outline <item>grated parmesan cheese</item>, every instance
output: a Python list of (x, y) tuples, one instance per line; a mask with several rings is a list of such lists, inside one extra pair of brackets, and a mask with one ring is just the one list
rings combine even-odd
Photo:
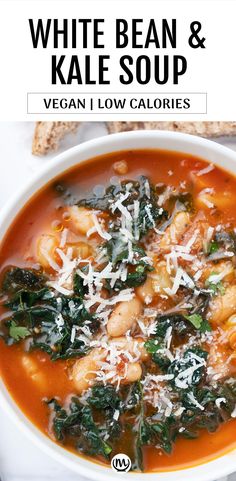
[(190, 393), (188, 393), (187, 396), (188, 398), (192, 403), (193, 404), (197, 407), (202, 411), (204, 410), (204, 408), (197, 400), (194, 396), (192, 392)]
[(231, 414), (232, 419), (233, 418), (236, 418), (236, 404)]
[(67, 228), (64, 228), (61, 234), (61, 238), (59, 247), (62, 248), (64, 248), (66, 244), (67, 240), (68, 232), (69, 232)]
[[(92, 217), (94, 224), (94, 226), (96, 230), (100, 236), (101, 237), (106, 240), (110, 240), (112, 238), (110, 234), (104, 230), (103, 229), (101, 223), (98, 219), (96, 214), (94, 213), (93, 212)], [(90, 231), (91, 233), (91, 228)]]
[(222, 403), (226, 403), (226, 398), (222, 397), (220, 397), (216, 399), (215, 402), (215, 403), (217, 407), (218, 408), (220, 409)]
[(207, 206), (209, 208), (214, 208), (214, 204), (207, 199), (205, 197), (201, 196), (201, 202)]
[(207, 167), (202, 169), (196, 173), (197, 176), (201, 176), (207, 174), (213, 170), (215, 169), (213, 168), (215, 168), (213, 164), (209, 164)]

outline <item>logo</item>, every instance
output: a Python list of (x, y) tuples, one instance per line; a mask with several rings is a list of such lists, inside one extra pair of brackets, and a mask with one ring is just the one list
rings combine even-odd
[(131, 466), (131, 462), (130, 458), (126, 454), (120, 453), (119, 453), (112, 458), (111, 462), (111, 466), (114, 472), (127, 472), (130, 470)]

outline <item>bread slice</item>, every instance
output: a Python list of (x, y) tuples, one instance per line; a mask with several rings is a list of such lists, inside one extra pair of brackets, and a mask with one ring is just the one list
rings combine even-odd
[(32, 149), (32, 153), (35, 155), (44, 155), (48, 153), (57, 149), (59, 145), (60, 140), (67, 134), (71, 132), (75, 132), (79, 126), (79, 122), (41, 122), (36, 123), (33, 140)]
[[(160, 130), (167, 130), (179, 132), (183, 132), (204, 137), (208, 137), (231, 136), (236, 135), (236, 122), (209, 121), (195, 122), (186, 122), (182, 121), (178, 122), (167, 122), (163, 121), (155, 122), (136, 122), (116, 121), (116, 122), (107, 122), (108, 133), (112, 133), (143, 129)], [(76, 131), (80, 124), (80, 122), (41, 122), (36, 123), (32, 147), (32, 153), (35, 155), (45, 155), (48, 153), (57, 149), (61, 140), (63, 139), (66, 134)]]
[(142, 122), (126, 122), (119, 121), (115, 122), (108, 122), (107, 125), (109, 133), (113, 133), (134, 130), (147, 129), (166, 130), (186, 133), (200, 136), (204, 137), (208, 137), (231, 136), (236, 135), (236, 122), (211, 121), (192, 122), (178, 121), (167, 122), (163, 121), (157, 122), (150, 121)]

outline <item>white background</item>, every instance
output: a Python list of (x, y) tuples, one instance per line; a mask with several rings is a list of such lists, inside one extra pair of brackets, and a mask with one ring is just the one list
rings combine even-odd
[[(2, 411), (0, 406), (0, 475), (1, 481), (84, 481), (84, 480), (53, 461), (25, 438), (6, 415)], [(0, 164), (1, 168), (0, 183), (0, 207), (4, 205), (8, 198), (24, 183), (32, 176), (33, 172), (39, 170), (44, 163), (50, 161), (54, 154), (41, 158), (32, 156), (31, 152), (32, 136), (34, 128), (33, 123), (0, 123)], [(97, 136), (103, 135), (107, 132), (103, 123), (98, 124), (82, 124), (76, 134), (71, 134), (61, 143), (60, 152), (71, 146)], [(236, 138), (230, 139), (220, 139), (221, 142), (236, 150)], [(236, 477), (229, 481), (236, 481)]]
[[(235, 86), (236, 71), (235, 52), (235, 30), (236, 4), (235, 0), (127, 0), (76, 0), (46, 0), (0, 0), (0, 46), (1, 50), (0, 103), (0, 119), (7, 120), (39, 119), (38, 115), (27, 115), (26, 92), (91, 92), (95, 91), (106, 92), (136, 92), (141, 90), (145, 93), (152, 92), (208, 92), (208, 115), (179, 115), (179, 120), (235, 120), (236, 105)], [(111, 86), (92, 86), (67, 85), (51, 86), (50, 61), (53, 48), (33, 50), (28, 22), (28, 18), (92, 18), (106, 18), (105, 29), (105, 41), (107, 48), (101, 51), (111, 55)], [(130, 20), (132, 17), (144, 19), (144, 32), (150, 18), (155, 18), (158, 26), (161, 18), (177, 18), (178, 49), (161, 51), (151, 48), (147, 51), (126, 49), (125, 53), (131, 53), (134, 57), (143, 53), (148, 54), (151, 58), (154, 54), (173, 53), (187, 56), (188, 62), (188, 71), (181, 79), (178, 87), (170, 84), (158, 87), (153, 80), (148, 86), (141, 86), (134, 83), (129, 86), (121, 86), (118, 79), (120, 71), (118, 60), (125, 50), (115, 51), (114, 19), (123, 17)], [(188, 44), (190, 32), (189, 24), (198, 19), (202, 24), (202, 33), (206, 38), (205, 49), (191, 49)], [(97, 54), (90, 48), (85, 52), (78, 48), (76, 51), (66, 50), (67, 55), (77, 54), (82, 58), (84, 53), (92, 53), (92, 71), (97, 72)], [(114, 116), (104, 116), (93, 116), (93, 120), (115, 120)], [(57, 119), (71, 119), (75, 120), (75, 115), (57, 115)], [(135, 114), (125, 116), (126, 120), (136, 119)], [(161, 120), (172, 119), (169, 115), (161, 115)], [(83, 116), (83, 120), (91, 120), (91, 116)], [(59, 54), (66, 53), (60, 48)], [(51, 119), (50, 114), (44, 117)], [(155, 120), (152, 114), (149, 119)], [(148, 121), (148, 113), (144, 117)], [(178, 120), (178, 114), (173, 117)], [(120, 118), (124, 119), (124, 113)], [(160, 119), (157, 113), (156, 118)]]

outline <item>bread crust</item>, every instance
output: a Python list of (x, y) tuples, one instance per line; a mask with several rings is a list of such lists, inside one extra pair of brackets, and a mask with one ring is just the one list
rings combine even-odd
[[(107, 122), (108, 133), (113, 133), (136, 130), (163, 130), (187, 133), (204, 137), (213, 138), (223, 136), (231, 136), (236, 135), (236, 122), (209, 121), (195, 122), (176, 121), (168, 122), (163, 121), (155, 122), (136, 122), (116, 121), (116, 122)], [(81, 122), (45, 122), (41, 121), (36, 123), (32, 146), (32, 153), (39, 156), (57, 150), (60, 142), (68, 133), (76, 132)]]
[(32, 146), (32, 153), (39, 156), (41, 155), (45, 155), (48, 153), (57, 149), (59, 145), (60, 140), (67, 134), (71, 132), (75, 132), (79, 126), (79, 122), (59, 122), (36, 122)]
[(182, 132), (190, 134), (196, 135), (204, 137), (212, 137), (229, 136), (236, 135), (236, 122), (210, 121), (194, 122), (176, 121), (168, 122), (162, 121), (158, 122), (126, 122), (118, 121), (116, 122), (108, 122), (107, 125), (109, 133), (123, 132), (125, 131), (146, 129), (157, 130), (166, 130), (178, 132)]

